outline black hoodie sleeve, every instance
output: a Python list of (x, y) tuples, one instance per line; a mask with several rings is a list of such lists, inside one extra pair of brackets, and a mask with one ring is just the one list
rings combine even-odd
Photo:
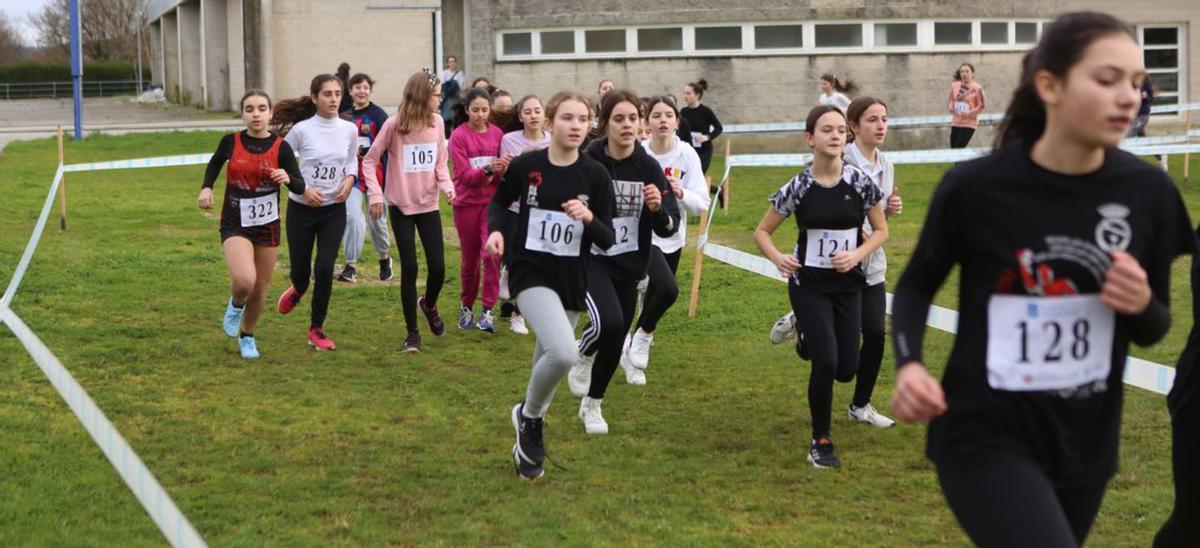
[(709, 119), (709, 122), (712, 128), (711, 132), (709, 135), (709, 141), (714, 140), (722, 134), (723, 130), (723, 126), (713, 111), (705, 105)]
[(585, 229), (593, 244), (603, 249), (609, 249), (615, 241), (615, 234), (612, 224), (612, 215), (614, 200), (612, 180), (606, 169), (597, 163), (594, 168), (596, 182), (594, 186), (592, 198), (588, 205), (593, 214), (593, 220)]

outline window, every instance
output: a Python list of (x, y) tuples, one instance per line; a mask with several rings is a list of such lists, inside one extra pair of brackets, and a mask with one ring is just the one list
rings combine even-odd
[(859, 47), (863, 46), (862, 24), (817, 24), (814, 29), (816, 48), (834, 48)]
[(755, 26), (755, 47), (759, 49), (792, 48), (803, 48), (803, 25), (773, 25), (771, 26)]
[(1017, 22), (1015, 25), (1015, 40), (1017, 44), (1032, 44), (1036, 43), (1038, 34), (1037, 28), (1039, 24), (1032, 22)]
[(638, 39), (638, 51), (681, 51), (683, 48), (683, 28), (653, 28), (651, 29), (638, 29), (637, 33)]
[(503, 50), (505, 55), (511, 55), (515, 56), (532, 54), (532, 33), (527, 32), (521, 33), (509, 33), (503, 35)]
[(1182, 48), (1181, 29), (1176, 26), (1166, 26), (1162, 27), (1139, 27), (1139, 36), (1143, 49), (1144, 64), (1155, 88), (1154, 105), (1178, 105), (1183, 94), (1183, 86), (1186, 81), (1182, 59), (1184, 52)]
[(935, 22), (934, 27), (934, 45), (968, 45), (973, 43), (972, 26), (971, 22)]
[(587, 53), (626, 52), (626, 42), (625, 38), (626, 34), (624, 29), (614, 29), (612, 30), (589, 30), (585, 32), (585, 49)]
[(874, 25), (875, 45), (883, 47), (906, 46), (915, 46), (918, 44), (917, 23), (878, 23)]
[(700, 50), (742, 49), (742, 27), (700, 27), (695, 29), (695, 49)]
[(987, 45), (1006, 45), (1009, 43), (1008, 32), (1008, 22), (981, 22), (981, 43)]
[(575, 31), (544, 31), (540, 33), (541, 49), (541, 54), (570, 54), (575, 52)]

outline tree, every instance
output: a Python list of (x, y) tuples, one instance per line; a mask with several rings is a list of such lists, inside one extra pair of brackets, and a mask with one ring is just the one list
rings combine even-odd
[(16, 29), (9, 20), (7, 14), (2, 10), (0, 10), (0, 64), (13, 63), (20, 60), (22, 56), (22, 45)]
[[(82, 51), (85, 57), (91, 59), (133, 59), (136, 54), (137, 8), (139, 0), (80, 0)], [(52, 0), (38, 13), (30, 17), (30, 21), (38, 34), (39, 45), (44, 48), (57, 50), (69, 55), (70, 30), (69, 25), (69, 0)]]

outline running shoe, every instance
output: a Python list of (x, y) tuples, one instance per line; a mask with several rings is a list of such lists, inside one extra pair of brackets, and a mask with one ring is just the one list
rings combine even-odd
[(510, 328), (512, 332), (522, 335), (528, 335), (529, 331), (525, 321), (522, 315), (514, 313), (510, 319)]
[(511, 300), (504, 300), (501, 304), (499, 318), (502, 319), (509, 319), (513, 315), (515, 311), (515, 307)]
[(582, 398), (578, 415), (584, 424), (586, 433), (590, 435), (601, 435), (608, 434), (608, 425), (603, 416), (601, 408), (602, 403), (602, 399), (594, 399), (586, 396)]
[(410, 353), (415, 353), (420, 351), (421, 342), (419, 331), (413, 331), (408, 333), (402, 349), (403, 352)]
[(391, 257), (379, 260), (380, 268), (380, 272), (379, 276), (381, 281), (388, 281), (393, 278), (392, 261)]
[(491, 309), (484, 309), (481, 314), (478, 324), (478, 329), (491, 333), (495, 333), (495, 318)]
[(325, 335), (323, 328), (314, 326), (309, 328), (308, 335), (309, 345), (314, 347), (318, 351), (334, 350), (336, 347), (334, 341)]
[(777, 320), (772, 327), (770, 334), (770, 341), (774, 344), (779, 344), (796, 336), (796, 327), (794, 313), (790, 312)]
[(881, 414), (869, 403), (862, 407), (857, 407), (851, 404), (848, 412), (851, 421), (855, 423), (869, 424), (878, 428), (891, 428), (895, 423), (895, 421)]
[(296, 291), (294, 287), (289, 287), (280, 297), (278, 301), (278, 310), (280, 313), (285, 315), (290, 313), (301, 300), (302, 295)]
[(460, 330), (466, 330), (473, 329), (475, 326), (473, 310), (468, 308), (464, 305), (460, 305), (460, 314), (457, 325)]
[(814, 467), (821, 468), (838, 468), (841, 464), (840, 459), (837, 457), (834, 446), (830, 439), (826, 437), (822, 437), (811, 442), (810, 448), (807, 459)]
[(260, 357), (259, 351), (257, 349), (255, 340), (253, 336), (245, 336), (238, 339), (240, 354), (245, 359), (256, 359)]
[(418, 299), (418, 307), (426, 317), (432, 334), (439, 337), (444, 335), (445, 331), (445, 326), (438, 312), (436, 306), (427, 306), (426, 298), (423, 296)]
[(244, 307), (235, 307), (231, 298), (229, 299), (223, 321), (223, 329), (226, 335), (230, 337), (235, 337), (239, 335), (241, 322), (244, 311)]
[(627, 383), (633, 385), (646, 385), (646, 376), (645, 371), (634, 366), (629, 357), (629, 351), (621, 353), (619, 364), (625, 374)]
[(513, 454), (514, 462), (518, 475), (524, 479), (531, 480), (541, 477), (545, 473), (542, 464), (545, 458), (545, 451), (543, 441), (543, 418), (536, 419), (525, 417), (522, 413), (523, 403), (518, 403), (512, 409), (510, 415), (516, 436), (516, 441), (513, 448)]
[(632, 336), (627, 354), (632, 365), (638, 369), (645, 370), (648, 366), (649, 355), (650, 347), (653, 343), (653, 333), (646, 333), (640, 327)]
[(585, 397), (590, 387), (592, 367), (596, 355), (586, 356), (581, 353), (578, 360), (572, 367), (568, 375), (568, 380), (569, 388), (572, 394), (578, 397)]
[(339, 281), (350, 283), (357, 283), (356, 269), (353, 265), (347, 264), (337, 277), (338, 282)]

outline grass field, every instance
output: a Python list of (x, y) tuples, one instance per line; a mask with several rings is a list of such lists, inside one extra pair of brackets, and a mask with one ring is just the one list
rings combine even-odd
[[(845, 464), (839, 471), (815, 470), (804, 461), (810, 430), (805, 393), (808, 371), (788, 347), (767, 343), (769, 325), (787, 308), (784, 285), (719, 263), (706, 261), (699, 318), (685, 316), (693, 257), (687, 250), (678, 276), (685, 293), (660, 326), (645, 387), (629, 387), (619, 371), (604, 405), (612, 434), (588, 438), (574, 415), (579, 403), (563, 386), (548, 416), (547, 447), (567, 471), (549, 468), (544, 480), (531, 484), (516, 480), (508, 457), (513, 438), (507, 410), (524, 395), (532, 340), (502, 329), (496, 335), (450, 329), (443, 339), (426, 335), (422, 354), (401, 354), (404, 335), (398, 281), (335, 285), (327, 331), (339, 344), (336, 353), (312, 353), (305, 343), (308, 303), (286, 318), (268, 310), (258, 330), (262, 360), (245, 362), (219, 328), (229, 283), (219, 246), (217, 215), (194, 207), (203, 167), (69, 174), (70, 230), (61, 233), (52, 222), (13, 306), (95, 398), (208, 542), (214, 545), (524, 544), (529, 545), (964, 545), (967, 541), (944, 505), (931, 467), (923, 457), (924, 427), (903, 424), (884, 432), (849, 423), (844, 412), (853, 387), (836, 387), (833, 435)], [(162, 545), (157, 529), (18, 343), (4, 330), (0, 348), (0, 545)], [(1127, 387), (1121, 472), (1112, 483), (1090, 540), (1094, 546), (1145, 546), (1166, 517), (1171, 503), (1168, 425), (1162, 396)], [(52, 140), (10, 144), (0, 158), (0, 280), (8, 283), (55, 170)], [(765, 197), (794, 174), (790, 169), (746, 169), (735, 172), (732, 209), (715, 220), (713, 241), (754, 252), (751, 231), (766, 206)], [(69, 163), (211, 151), (218, 133), (92, 137), (67, 147)], [(893, 284), (915, 243), (928, 199), (945, 166), (903, 167), (896, 172), (907, 210), (892, 222), (889, 251)], [(1176, 263), (1172, 299), (1175, 322), (1166, 341), (1133, 354), (1160, 363), (1173, 364), (1191, 325), (1185, 260)], [(448, 245), (448, 281), (439, 303), (445, 317), (455, 316), (459, 289), (457, 246)], [(953, 339), (931, 330), (926, 355), (938, 373)], [(874, 403), (887, 413), (893, 380), (890, 346)], [(268, 300), (286, 288), (286, 252), (282, 252)], [(1200, 212), (1200, 191), (1179, 183), (1193, 214)], [(937, 303), (956, 308), (954, 283), (948, 283)], [(368, 244), (363, 278), (377, 275)], [(448, 208), (443, 208), (447, 240), (456, 243)], [(777, 235), (781, 246), (796, 236), (790, 223)], [(723, 168), (718, 158), (710, 172), (718, 177)]]

